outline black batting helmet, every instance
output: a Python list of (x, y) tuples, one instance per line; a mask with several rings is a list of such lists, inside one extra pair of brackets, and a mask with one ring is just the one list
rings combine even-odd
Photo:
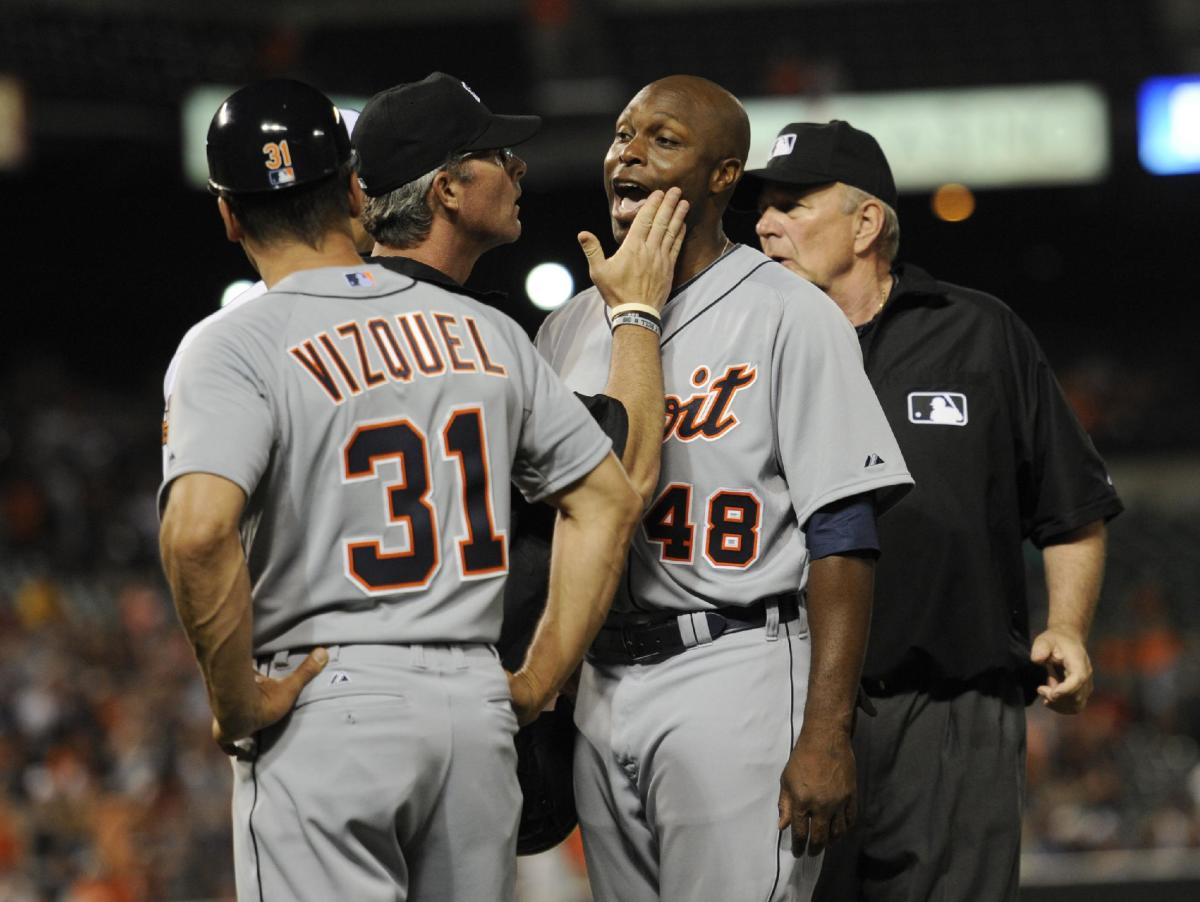
[(339, 109), (324, 94), (309, 85), (289, 79), (268, 79), (243, 87), (225, 100), (214, 115), (207, 136), (207, 151), (210, 191), (236, 194), (268, 192), (315, 182), (331, 175), (355, 156)]

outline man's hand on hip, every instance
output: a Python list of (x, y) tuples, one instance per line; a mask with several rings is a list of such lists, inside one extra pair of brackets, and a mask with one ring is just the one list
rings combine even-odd
[(213, 718), (213, 737), (227, 754), (235, 754), (234, 742), (249, 737), (280, 720), (292, 710), (300, 693), (307, 684), (321, 672), (328, 660), (328, 653), (321, 647), (312, 651), (292, 673), (280, 679), (274, 679), (255, 673), (255, 691), (253, 710), (238, 712), (219, 721)]

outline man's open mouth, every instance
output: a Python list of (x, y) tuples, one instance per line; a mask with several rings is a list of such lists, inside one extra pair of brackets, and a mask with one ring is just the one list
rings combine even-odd
[(613, 190), (612, 217), (617, 220), (625, 223), (632, 222), (638, 211), (650, 194), (651, 190), (634, 181), (625, 179), (614, 179), (612, 183)]

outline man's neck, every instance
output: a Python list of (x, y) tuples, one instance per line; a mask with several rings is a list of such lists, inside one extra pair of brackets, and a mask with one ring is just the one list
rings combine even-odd
[(460, 285), (466, 284), (475, 264), (486, 248), (482, 248), (468, 237), (460, 234), (454, 229), (445, 227), (442, 221), (435, 218), (429, 236), (416, 246), (404, 249), (387, 246), (377, 242), (373, 251), (374, 256), (400, 256), (416, 260), (439, 271)]
[(686, 236), (676, 263), (674, 282), (675, 287), (681, 286), (708, 267), (732, 246), (732, 242), (726, 237), (719, 223), (706, 229), (699, 230), (694, 234), (690, 233)]
[(859, 326), (871, 321), (881, 312), (890, 293), (894, 281), (886, 264), (879, 262), (869, 266), (865, 265), (856, 267), (830, 286), (827, 292), (843, 311), (853, 326)]
[(359, 267), (362, 261), (356, 250), (351, 235), (339, 232), (327, 234), (320, 246), (315, 248), (300, 242), (291, 242), (266, 245), (245, 245), (246, 252), (267, 287), (271, 288), (288, 276), (299, 271), (327, 267)]

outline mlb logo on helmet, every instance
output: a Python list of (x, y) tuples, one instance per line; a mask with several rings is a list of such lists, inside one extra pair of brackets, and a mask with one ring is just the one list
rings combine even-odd
[(272, 171), (269, 171), (269, 176), (272, 187), (277, 187), (295, 182), (295, 175), (292, 167), (287, 167)]

